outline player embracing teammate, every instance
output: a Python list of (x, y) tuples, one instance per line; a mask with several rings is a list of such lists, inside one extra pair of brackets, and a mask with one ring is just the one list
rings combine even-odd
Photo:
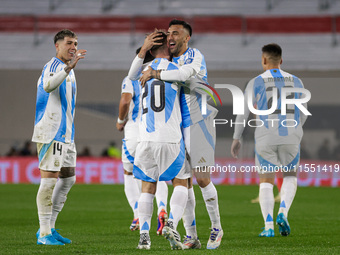
[[(219, 248), (223, 234), (220, 219), (217, 192), (215, 187), (210, 179), (210, 172), (205, 170), (214, 165), (215, 131), (213, 124), (213, 120), (217, 113), (216, 109), (208, 105), (208, 109), (207, 114), (203, 115), (201, 111), (201, 96), (195, 88), (199, 83), (207, 83), (207, 71), (204, 56), (196, 49), (189, 48), (188, 43), (192, 34), (192, 30), (190, 25), (184, 21), (176, 20), (172, 20), (169, 25), (167, 36), (167, 45), (172, 57), (172, 63), (167, 66), (160, 66), (153, 62), (149, 68), (144, 70), (143, 75), (140, 79), (142, 85), (145, 85), (146, 90), (152, 90), (144, 93), (151, 93), (151, 98), (146, 97), (142, 99), (144, 103), (156, 104), (156, 112), (165, 110), (165, 115), (162, 119), (156, 118), (156, 114), (148, 114), (149, 109), (143, 109), (143, 115), (151, 117), (143, 119), (146, 124), (145, 129), (145, 136), (154, 132), (150, 125), (154, 122), (156, 126), (163, 121), (167, 121), (168, 116), (166, 112), (169, 101), (167, 98), (167, 85), (172, 83), (172, 87), (181, 85), (176, 93), (179, 97), (180, 102), (181, 124), (182, 131), (180, 137), (184, 139), (185, 148), (189, 159), (189, 165), (187, 171), (193, 172), (201, 189), (211, 221), (211, 231), (207, 246), (208, 249), (214, 249)], [(187, 192), (187, 200), (184, 204), (185, 209), (184, 214), (175, 216), (171, 212), (169, 218), (169, 227), (165, 228), (165, 232), (172, 228), (171, 224), (173, 216), (174, 229), (182, 216), (187, 235), (182, 245), (180, 242), (180, 237), (175, 234), (173, 235), (165, 233), (170, 242), (172, 248), (189, 249), (201, 248), (201, 244), (198, 238), (196, 229), (195, 208), (195, 198), (192, 186), (192, 179), (188, 179), (188, 189), (182, 191), (183, 195)], [(146, 38), (143, 46), (140, 52), (133, 62), (129, 72), (129, 78), (135, 80), (139, 78), (142, 65), (146, 52), (158, 45), (162, 35), (160, 31), (155, 31)], [(182, 203), (183, 197), (179, 197), (175, 199), (174, 194), (170, 202), (170, 208), (172, 203)], [(156, 91), (160, 95), (164, 94), (165, 98), (158, 98), (153, 93)], [(141, 237), (140, 244), (142, 241), (143, 227), (141, 227)], [(139, 246), (139, 248), (149, 248), (150, 246)], [(141, 132), (139, 136), (143, 139), (143, 135)], [(140, 157), (148, 158), (145, 154)], [(166, 84), (164, 88), (159, 84)], [(153, 86), (149, 87), (150, 81)], [(161, 140), (166, 138), (158, 137)], [(157, 136), (152, 136), (155, 140)], [(134, 175), (138, 178), (135, 173), (134, 168)], [(142, 201), (140, 199), (139, 207)], [(142, 224), (140, 215), (140, 224)], [(169, 137), (170, 133), (165, 136)]]

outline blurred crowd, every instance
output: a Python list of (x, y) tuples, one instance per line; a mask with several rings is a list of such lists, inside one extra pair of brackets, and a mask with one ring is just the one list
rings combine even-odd
[[(29, 156), (37, 156), (37, 153), (35, 144), (28, 140), (27, 139), (21, 148), (16, 145), (11, 146), (8, 152), (4, 155), (2, 155), (6, 157)], [(121, 150), (117, 147), (115, 142), (112, 141), (107, 147), (103, 149), (100, 156), (105, 157), (109, 157), (119, 159), (121, 158)], [(93, 155), (89, 146), (85, 146), (80, 150), (78, 152), (78, 157), (91, 157), (95, 155)]]
[[(301, 144), (300, 151), (300, 159), (312, 159), (327, 160), (340, 161), (340, 140), (338, 143), (332, 150), (329, 139), (325, 139), (318, 149), (316, 158), (310, 156), (310, 154), (303, 144)], [(21, 148), (17, 146), (13, 145), (9, 150), (4, 156), (8, 157), (19, 156), (37, 156), (36, 148), (31, 141), (26, 140)], [(121, 158), (121, 150), (117, 147), (115, 142), (111, 141), (107, 147), (103, 149), (100, 155), (102, 157), (109, 157), (119, 159)], [(85, 146), (80, 150), (78, 152), (78, 157), (91, 157), (95, 155), (93, 155), (89, 146)]]

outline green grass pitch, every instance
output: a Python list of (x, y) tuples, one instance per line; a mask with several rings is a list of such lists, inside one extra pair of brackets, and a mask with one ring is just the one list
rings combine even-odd
[[(73, 243), (69, 245), (56, 247), (37, 245), (35, 235), (38, 228), (38, 219), (35, 199), (38, 185), (8, 185), (2, 184), (0, 188), (0, 254), (171, 254), (183, 253), (188, 254), (331, 254), (340, 254), (340, 188), (327, 188), (299, 187), (293, 204), (289, 214), (289, 220), (291, 227), (291, 235), (287, 237), (280, 236), (275, 226), (275, 238), (262, 238), (258, 237), (263, 225), (259, 204), (251, 204), (250, 200), (256, 196), (258, 191), (258, 186), (217, 186), (222, 224), (225, 233), (220, 248), (214, 251), (205, 250), (209, 234), (210, 221), (199, 188), (195, 185), (195, 191), (197, 203), (196, 215), (198, 234), (203, 246), (201, 250), (171, 251), (169, 243), (162, 237), (156, 235), (157, 219), (154, 211), (151, 229), (151, 251), (140, 251), (136, 249), (139, 238), (139, 232), (132, 232), (128, 229), (132, 219), (132, 213), (125, 197), (122, 185), (76, 185), (72, 188), (63, 211), (59, 215), (56, 226), (61, 234), (71, 239)], [(181, 221), (178, 230), (182, 236), (185, 232)], [(274, 216), (279, 208), (276, 203)], [(169, 185), (169, 196), (173, 190)]]

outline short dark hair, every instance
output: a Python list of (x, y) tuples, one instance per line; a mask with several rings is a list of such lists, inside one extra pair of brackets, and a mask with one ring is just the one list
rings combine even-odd
[(182, 25), (184, 28), (185, 29), (187, 30), (190, 36), (192, 36), (192, 28), (190, 24), (185, 21), (174, 19), (170, 21), (169, 26), (170, 28), (173, 25)]
[(280, 61), (282, 56), (282, 51), (281, 47), (277, 44), (273, 43), (265, 45), (262, 48), (262, 53), (268, 53), (266, 54), (270, 55), (270, 59), (271, 59), (276, 62), (276, 61)]
[(54, 36), (54, 43), (55, 45), (58, 40), (62, 40), (66, 37), (75, 38), (77, 38), (77, 36), (73, 31), (66, 29), (64, 29), (60, 31)]
[(162, 34), (158, 37), (162, 37), (162, 38), (154, 42), (159, 43), (163, 43), (160, 45), (154, 45), (151, 49), (151, 51), (154, 51), (165, 45), (167, 45), (167, 37), (166, 33), (162, 31), (157, 31), (161, 33)]
[[(147, 51), (145, 57), (143, 61), (143, 64), (147, 63), (153, 60), (154, 60), (154, 58), (151, 54), (150, 51)], [(138, 55), (141, 49), (141, 47), (139, 47), (136, 51), (136, 55)]]

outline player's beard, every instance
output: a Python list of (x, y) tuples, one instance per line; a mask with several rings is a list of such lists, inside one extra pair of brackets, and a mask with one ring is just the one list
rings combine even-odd
[(171, 49), (170, 50), (170, 51), (174, 58), (175, 57), (179, 57), (179, 55), (182, 50), (184, 44), (181, 40), (180, 42), (176, 42), (176, 44), (175, 48)]

